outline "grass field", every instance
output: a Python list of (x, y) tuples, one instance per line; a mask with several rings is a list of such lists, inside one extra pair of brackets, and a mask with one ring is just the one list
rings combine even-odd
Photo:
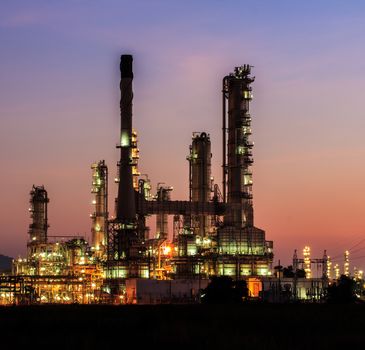
[(152, 345), (158, 345), (162, 348), (175, 349), (185, 348), (189, 349), (305, 349), (363, 349), (365, 345), (365, 305), (318, 305), (314, 304), (298, 305), (250, 304), (246, 305), (170, 305), (148, 306), (36, 306), (0, 307), (0, 329), (1, 336), (0, 349), (10, 348), (75, 349), (152, 349)]

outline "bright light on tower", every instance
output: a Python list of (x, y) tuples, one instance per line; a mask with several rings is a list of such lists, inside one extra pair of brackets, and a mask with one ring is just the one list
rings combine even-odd
[(336, 280), (339, 279), (340, 275), (340, 271), (339, 266), (340, 265), (336, 264), (334, 265), (335, 277)]
[(310, 248), (309, 246), (305, 246), (303, 250), (304, 264), (304, 269), (306, 274), (306, 278), (311, 278), (311, 265), (310, 252)]
[(330, 257), (331, 256), (328, 256), (327, 261), (327, 278), (330, 279), (331, 279), (331, 271), (332, 263)]
[(350, 267), (349, 260), (349, 252), (347, 249), (344, 254), (344, 275), (348, 277), (349, 277), (349, 265)]

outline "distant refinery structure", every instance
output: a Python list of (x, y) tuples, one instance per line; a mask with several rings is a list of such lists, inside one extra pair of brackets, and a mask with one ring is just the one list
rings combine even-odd
[[(280, 268), (275, 273), (273, 267), (273, 242), (266, 239), (265, 231), (254, 225), (252, 164), (253, 160), (253, 149), (250, 107), (253, 79), (250, 65), (235, 68), (234, 72), (224, 77), (222, 84), (222, 186), (214, 182), (211, 170), (212, 157), (210, 135), (206, 132), (194, 132), (187, 157), (189, 169), (189, 201), (172, 200), (173, 187), (158, 182), (156, 193), (152, 193), (151, 182), (147, 175), (141, 175), (138, 169), (139, 152), (137, 142), (137, 132), (133, 129), (132, 116), (133, 89), (133, 59), (131, 55), (122, 55), (120, 66), (120, 117), (121, 123), (117, 148), (120, 154), (115, 181), (118, 187), (114, 216), (110, 215), (108, 204), (108, 168), (104, 160), (91, 164), (92, 177), (91, 186), (93, 211), (91, 216), (91, 243), (81, 236), (48, 236), (48, 195), (44, 186), (33, 186), (30, 195), (30, 211), (31, 221), (27, 246), (27, 257), (14, 260), (13, 275), (0, 276), (0, 304), (13, 303), (145, 303), (147, 294), (150, 302), (164, 301), (161, 295), (169, 295), (168, 300), (191, 302), (196, 299), (200, 290), (205, 287), (212, 276), (229, 276), (236, 280), (246, 280), (252, 297), (273, 289), (280, 276)], [(339, 269), (337, 263), (332, 272), (332, 263), (326, 252), (321, 260), (311, 258), (310, 248), (306, 246), (303, 251), (303, 259), (298, 259), (296, 251), (293, 258), (293, 270), (304, 269), (306, 280), (301, 288), (297, 279), (294, 286), (296, 296), (308, 296), (308, 290), (317, 290), (310, 296), (319, 299), (325, 285), (331, 278), (331, 274), (338, 279)], [(151, 234), (146, 219), (153, 214), (156, 218), (156, 232)], [(311, 264), (321, 265), (322, 273), (319, 278), (312, 278)], [(344, 274), (349, 275), (349, 255), (347, 251), (344, 266)], [(169, 216), (173, 218), (173, 232), (169, 232)]]
[[(189, 201), (177, 201), (171, 200), (172, 187), (158, 185), (156, 196), (151, 196), (151, 185), (148, 179), (138, 178), (138, 187), (134, 180), (139, 174), (136, 169), (138, 157), (135, 134), (132, 125), (132, 85), (133, 79), (132, 56), (124, 54), (121, 58), (121, 96), (120, 107), (121, 115), (119, 175), (115, 219), (109, 221), (107, 251), (105, 265), (105, 279), (112, 290), (119, 289), (125, 279), (132, 278), (150, 278), (173, 279), (208, 278), (212, 276), (232, 276), (237, 279), (247, 276), (269, 276), (273, 255), (271, 241), (266, 241), (264, 231), (255, 227), (253, 220), (252, 187), (252, 150), (253, 144), (249, 139), (251, 132), (251, 116), (249, 112), (249, 104), (252, 98), (251, 85), (254, 79), (251, 75), (251, 67), (247, 65), (236, 68), (234, 72), (223, 79), (223, 173), (222, 194), (217, 184), (214, 184), (211, 172), (211, 144), (209, 134), (205, 132), (194, 133), (188, 156), (189, 166)], [(150, 215), (156, 215), (156, 234), (152, 238), (147, 236), (146, 217)], [(168, 224), (168, 215), (173, 215), (174, 225), (173, 239), (169, 239)]]

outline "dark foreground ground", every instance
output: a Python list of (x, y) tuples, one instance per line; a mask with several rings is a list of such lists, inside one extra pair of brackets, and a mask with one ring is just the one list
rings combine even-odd
[(49, 349), (152, 349), (155, 344), (161, 349), (236, 349), (365, 349), (365, 305), (273, 305), (253, 304), (247, 305), (203, 305), (117, 306), (42, 306), (0, 307), (0, 349), (18, 349), (22, 348)]

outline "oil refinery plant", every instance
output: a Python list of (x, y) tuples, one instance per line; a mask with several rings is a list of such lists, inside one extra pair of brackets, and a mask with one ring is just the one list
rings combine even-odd
[[(108, 168), (104, 160), (91, 164), (92, 178), (91, 192), (94, 210), (91, 216), (91, 243), (81, 236), (48, 236), (48, 209), (49, 201), (48, 194), (44, 186), (33, 186), (30, 195), (30, 214), (29, 237), (26, 257), (14, 260), (12, 275), (0, 276), (0, 304), (19, 303), (134, 303), (193, 302), (198, 300), (200, 291), (207, 286), (212, 276), (229, 276), (236, 280), (246, 280), (252, 296), (257, 296), (267, 289), (272, 289), (280, 276), (272, 269), (273, 255), (273, 241), (266, 240), (265, 231), (254, 225), (252, 185), (253, 143), (250, 139), (252, 133), (250, 107), (253, 78), (250, 65), (239, 66), (222, 79), (222, 185), (215, 184), (211, 172), (212, 153), (210, 137), (207, 132), (193, 133), (187, 158), (189, 166), (189, 201), (172, 200), (172, 187), (159, 185), (156, 193), (152, 193), (150, 179), (138, 171), (139, 153), (137, 143), (137, 135), (132, 122), (133, 82), (132, 55), (122, 55), (120, 66), (120, 122), (118, 175), (115, 179), (118, 189), (115, 205), (115, 215), (110, 215), (108, 205)], [(330, 273), (330, 260), (326, 255), (320, 259), (311, 259), (308, 255), (303, 259), (293, 258), (294, 267), (306, 269), (307, 278), (295, 283), (296, 296), (308, 297), (308, 290), (314, 291), (315, 298), (319, 298)], [(154, 214), (156, 220), (156, 232), (150, 237), (146, 219)], [(323, 273), (319, 278), (310, 278), (310, 268), (313, 263), (321, 266)], [(169, 216), (173, 217), (173, 232), (169, 232)]]

